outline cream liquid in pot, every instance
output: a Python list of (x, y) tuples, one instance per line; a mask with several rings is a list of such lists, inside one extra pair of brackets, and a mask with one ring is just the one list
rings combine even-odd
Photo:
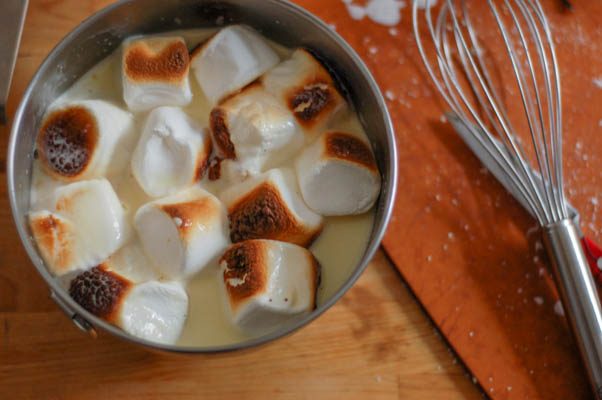
[[(325, 217), (324, 230), (310, 249), (321, 264), (321, 284), (318, 290), (318, 305), (324, 302), (337, 292), (359, 262), (367, 246), (374, 220), (374, 209), (362, 215), (341, 217)], [(188, 318), (182, 334), (177, 344), (185, 346), (198, 346), (207, 347), (235, 343), (250, 338), (229, 322), (218, 276), (218, 264), (208, 267), (185, 283), (189, 298)], [(93, 68), (52, 104), (50, 108), (76, 100), (96, 99), (109, 101), (127, 110), (122, 96), (121, 79), (121, 51), (117, 50)], [(118, 271), (133, 281), (138, 282), (156, 277), (141, 249), (139, 241), (135, 238), (116, 253), (114, 260), (118, 267)], [(138, 207), (151, 200), (141, 189), (129, 169), (118, 176), (107, 176), (128, 213), (131, 222)], [(31, 210), (35, 211), (48, 208), (53, 190), (62, 184), (43, 173), (36, 159), (34, 163), (31, 196)], [(193, 95), (192, 103), (182, 109), (206, 127), (211, 108), (195, 79), (191, 76), (190, 82)], [(331, 128), (366, 136), (355, 114), (350, 111)], [(184, 37), (191, 49), (216, 31), (204, 29), (172, 32), (164, 34), (172, 36), (177, 35)], [(217, 195), (223, 188), (224, 182), (209, 182), (205, 176), (200, 185)], [(140, 132), (147, 113), (134, 113), (137, 133)], [(270, 42), (282, 59), (287, 58), (291, 50)], [(130, 157), (135, 145), (135, 141), (124, 147), (118, 157)]]

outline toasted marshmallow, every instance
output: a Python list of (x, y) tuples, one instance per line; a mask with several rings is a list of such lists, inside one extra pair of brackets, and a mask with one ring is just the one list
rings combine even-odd
[(194, 51), (191, 60), (191, 66), (198, 82), (209, 101), (215, 104), (229, 95), (239, 90), (259, 77), (279, 62), (279, 57), (256, 31), (246, 26), (234, 25), (223, 29)]
[(174, 107), (161, 107), (153, 110), (148, 116), (140, 138), (132, 156), (131, 166), (133, 175), (146, 194), (152, 197), (161, 197), (175, 192), (192, 184), (200, 179), (206, 170), (208, 159), (211, 152), (211, 144), (209, 134), (182, 110)]
[(259, 85), (252, 85), (213, 109), (210, 115), (210, 125), (213, 141), (221, 156), (228, 159), (236, 159), (240, 164), (242, 168), (252, 174), (256, 174), (268, 168), (276, 166), (286, 160), (291, 159), (304, 143), (304, 137), (298, 130), (294, 118), (273, 96), (269, 94)]
[(122, 206), (110, 183), (106, 179), (77, 182), (58, 188), (55, 193), (54, 209), (30, 213), (30, 227), (41, 254), (51, 272), (58, 276), (77, 270), (85, 270), (99, 264), (122, 246), (131, 237), (131, 230)]
[(220, 264), (228, 307), (233, 323), (243, 330), (253, 334), (266, 333), (294, 318), (310, 312), (316, 307), (316, 293), (319, 283), (320, 267), (312, 253), (302, 247), (288, 243), (269, 240), (248, 240), (231, 246), (220, 259)]
[(68, 220), (54, 213), (44, 210), (30, 213), (29, 218), (29, 222), (33, 237), (36, 242), (38, 249), (48, 268), (55, 275), (62, 275), (77, 269), (79, 260), (75, 226)]
[(120, 149), (132, 140), (134, 132), (133, 116), (108, 102), (97, 100), (85, 100), (68, 104), (52, 111), (45, 117), (36, 141), (37, 153), (44, 169), (50, 176), (65, 181), (72, 181), (97, 178), (120, 172), (125, 166), (127, 161), (122, 154), (117, 154)]
[(74, 300), (89, 312), (119, 327), (131, 335), (150, 341), (166, 344), (174, 344), (179, 338), (186, 320), (188, 311), (188, 296), (181, 284), (174, 282), (166, 282), (150, 281), (140, 284), (136, 284), (108, 268), (103, 264), (79, 275), (70, 283), (69, 294)]
[(374, 204), (380, 192), (380, 175), (373, 154), (369, 145), (359, 138), (351, 134), (334, 131), (328, 131), (323, 134), (312, 144), (304, 150), (296, 160), (295, 165), (298, 181), (305, 203), (315, 212), (325, 216), (334, 216), (358, 214), (368, 211)]
[(346, 102), (337, 89), (333, 80), (328, 72), (306, 49), (296, 49), (291, 57), (272, 69), (262, 77), (262, 81), (267, 91), (277, 97), (293, 114), (301, 127), (307, 132), (315, 132), (327, 127), (330, 123), (340, 112), (346, 108)]
[(249, 239), (270, 239), (288, 242), (308, 247), (321, 232), (323, 223), (322, 217), (309, 209), (301, 198), (294, 174), (290, 169), (273, 169), (261, 174), (250, 178), (225, 190), (220, 197), (228, 209), (228, 216), (230, 223), (230, 235), (232, 242), (238, 242)]
[(190, 63), (188, 49), (182, 37), (152, 37), (127, 41), (123, 46), (122, 73), (123, 93), (125, 102), (132, 111), (145, 111), (160, 106), (170, 105), (175, 106), (183, 106), (189, 104), (192, 98), (188, 75)]
[(168, 277), (188, 277), (204, 268), (219, 256), (229, 244), (226, 209), (215, 196), (198, 187), (193, 187), (170, 197), (160, 199), (144, 205), (137, 211), (134, 223), (144, 251), (159, 271)]

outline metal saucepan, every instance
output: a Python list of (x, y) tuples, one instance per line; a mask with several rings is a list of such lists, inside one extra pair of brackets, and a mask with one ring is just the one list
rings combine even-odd
[[(299, 7), (283, 0), (123, 0), (102, 10), (83, 22), (63, 39), (48, 56), (33, 78), (15, 115), (8, 150), (8, 187), (12, 211), (21, 240), (37, 270), (48, 284), (51, 296), (79, 328), (94, 334), (99, 328), (125, 340), (157, 349), (178, 352), (206, 353), (246, 348), (277, 339), (307, 324), (333, 305), (355, 282), (371, 260), (380, 243), (392, 210), (396, 185), (396, 154), (392, 124), (379, 89), (367, 68), (351, 47), (335, 32), (316, 17)], [(382, 176), (382, 191), (378, 201), (374, 225), (365, 254), (340, 289), (309, 315), (267, 335), (233, 345), (205, 347), (188, 347), (158, 344), (130, 336), (118, 328), (89, 313), (71, 299), (47, 270), (38, 252), (27, 223), (34, 144), (41, 120), (47, 107), (89, 69), (116, 49), (124, 38), (136, 34), (148, 34), (180, 29), (210, 27), (242, 22), (253, 27), (269, 38), (288, 47), (306, 46), (314, 49), (338, 79), (348, 98), (353, 104), (372, 143)]]

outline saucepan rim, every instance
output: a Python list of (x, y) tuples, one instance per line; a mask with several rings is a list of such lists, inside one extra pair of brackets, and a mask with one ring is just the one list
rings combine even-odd
[(397, 155), (392, 123), (384, 100), (378, 86), (370, 72), (362, 60), (347, 42), (335, 31), (320, 19), (301, 7), (286, 0), (265, 0), (275, 7), (282, 7), (287, 11), (297, 14), (319, 29), (322, 35), (330, 36), (353, 61), (370, 88), (369, 95), (374, 97), (379, 107), (386, 131), (386, 145), (389, 156), (388, 162), (385, 167), (389, 181), (380, 220), (375, 219), (370, 241), (362, 258), (351, 274), (337, 292), (310, 314), (290, 324), (263, 336), (227, 345), (211, 346), (183, 346), (163, 344), (142, 339), (129, 334), (117, 327), (91, 314), (74, 301), (45, 267), (37, 250), (29, 239), (30, 235), (19, 213), (16, 197), (15, 166), (15, 158), (21, 155), (16, 152), (17, 139), (22, 123), (24, 111), (33, 94), (33, 89), (45, 70), (54, 62), (55, 55), (68, 48), (76, 38), (90, 26), (115, 10), (128, 4), (139, 0), (121, 0), (100, 10), (86, 19), (64, 37), (47, 56), (34, 75), (25, 92), (14, 117), (8, 149), (7, 161), (8, 189), (12, 214), (22, 243), (35, 267), (51, 289), (51, 293), (61, 308), (80, 326), (89, 324), (93, 332), (98, 328), (128, 342), (158, 350), (179, 353), (215, 353), (246, 349), (270, 342), (292, 333), (305, 326), (323, 313), (338, 301), (354, 284), (370, 262), (379, 246), (391, 216), (397, 184)]

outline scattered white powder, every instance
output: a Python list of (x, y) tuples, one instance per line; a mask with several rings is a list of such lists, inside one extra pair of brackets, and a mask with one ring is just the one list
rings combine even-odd
[(441, 121), (439, 122), (446, 123), (447, 121), (447, 119), (445, 115), (441, 115), (439, 119)]
[(517, 290), (517, 293), (520, 294), (523, 292), (523, 288), (519, 287)]
[(602, 119), (600, 119), (598, 123), (598, 126), (601, 127), (602, 127)]
[(508, 386), (507, 389), (507, 391), (512, 391), (512, 386)]
[(555, 304), (554, 305), (554, 311), (557, 315), (561, 316), (565, 316), (563, 306), (560, 300), (557, 300)]
[(537, 296), (533, 298), (534, 302), (538, 305), (542, 305), (544, 303), (544, 299), (541, 297), (539, 296)]
[(428, 261), (426, 262), (431, 262), (432, 261), (432, 257), (430, 254), (429, 256), (427, 256), (426, 260)]
[(336, 24), (328, 24), (329, 28), (336, 31)]
[(388, 31), (391, 36), (397, 36), (398, 32), (399, 31), (395, 28), (390, 28)]
[(476, 377), (474, 376), (473, 375), (471, 379), (472, 379), (473, 384), (477, 384), (477, 382), (478, 382)]
[(533, 261), (534, 263), (538, 263), (540, 260), (539, 255), (538, 257), (537, 255), (533, 257)]
[(352, 4), (347, 4), (347, 9), (352, 19), (356, 20), (360, 20), (364, 18), (366, 14), (366, 12), (364, 8), (360, 6)]
[(392, 101), (396, 98), (394, 93), (390, 90), (386, 90), (385, 92), (385, 96), (388, 100)]
[(448, 232), (448, 234), (447, 235), (449, 240), (453, 240), (455, 237), (454, 233), (452, 232)]
[(374, 22), (386, 26), (394, 26), (400, 23), (401, 17), (400, 10), (406, 6), (405, 1), (395, 0), (369, 0), (364, 7), (353, 3), (352, 0), (343, 0), (344, 3), (352, 19), (356, 20), (360, 20), (367, 16), (370, 19)]
[(368, 50), (371, 55), (376, 55), (374, 54), (378, 53), (378, 48), (374, 46), (371, 46)]
[(539, 274), (539, 276), (544, 276), (545, 274), (545, 268), (541, 267), (540, 267), (538, 272)]
[(590, 199), (590, 203), (594, 206), (598, 206), (599, 202), (597, 198), (598, 197), (591, 197)]
[(474, 337), (475, 334), (474, 331), (470, 331), (469, 333), (469, 337), (472, 337), (470, 338)]
[(178, 217), (174, 217), (173, 220), (175, 224), (177, 227), (181, 227), (183, 223), (182, 219)]
[(602, 77), (597, 77), (593, 79), (593, 81), (594, 85), (599, 88), (602, 89)]

